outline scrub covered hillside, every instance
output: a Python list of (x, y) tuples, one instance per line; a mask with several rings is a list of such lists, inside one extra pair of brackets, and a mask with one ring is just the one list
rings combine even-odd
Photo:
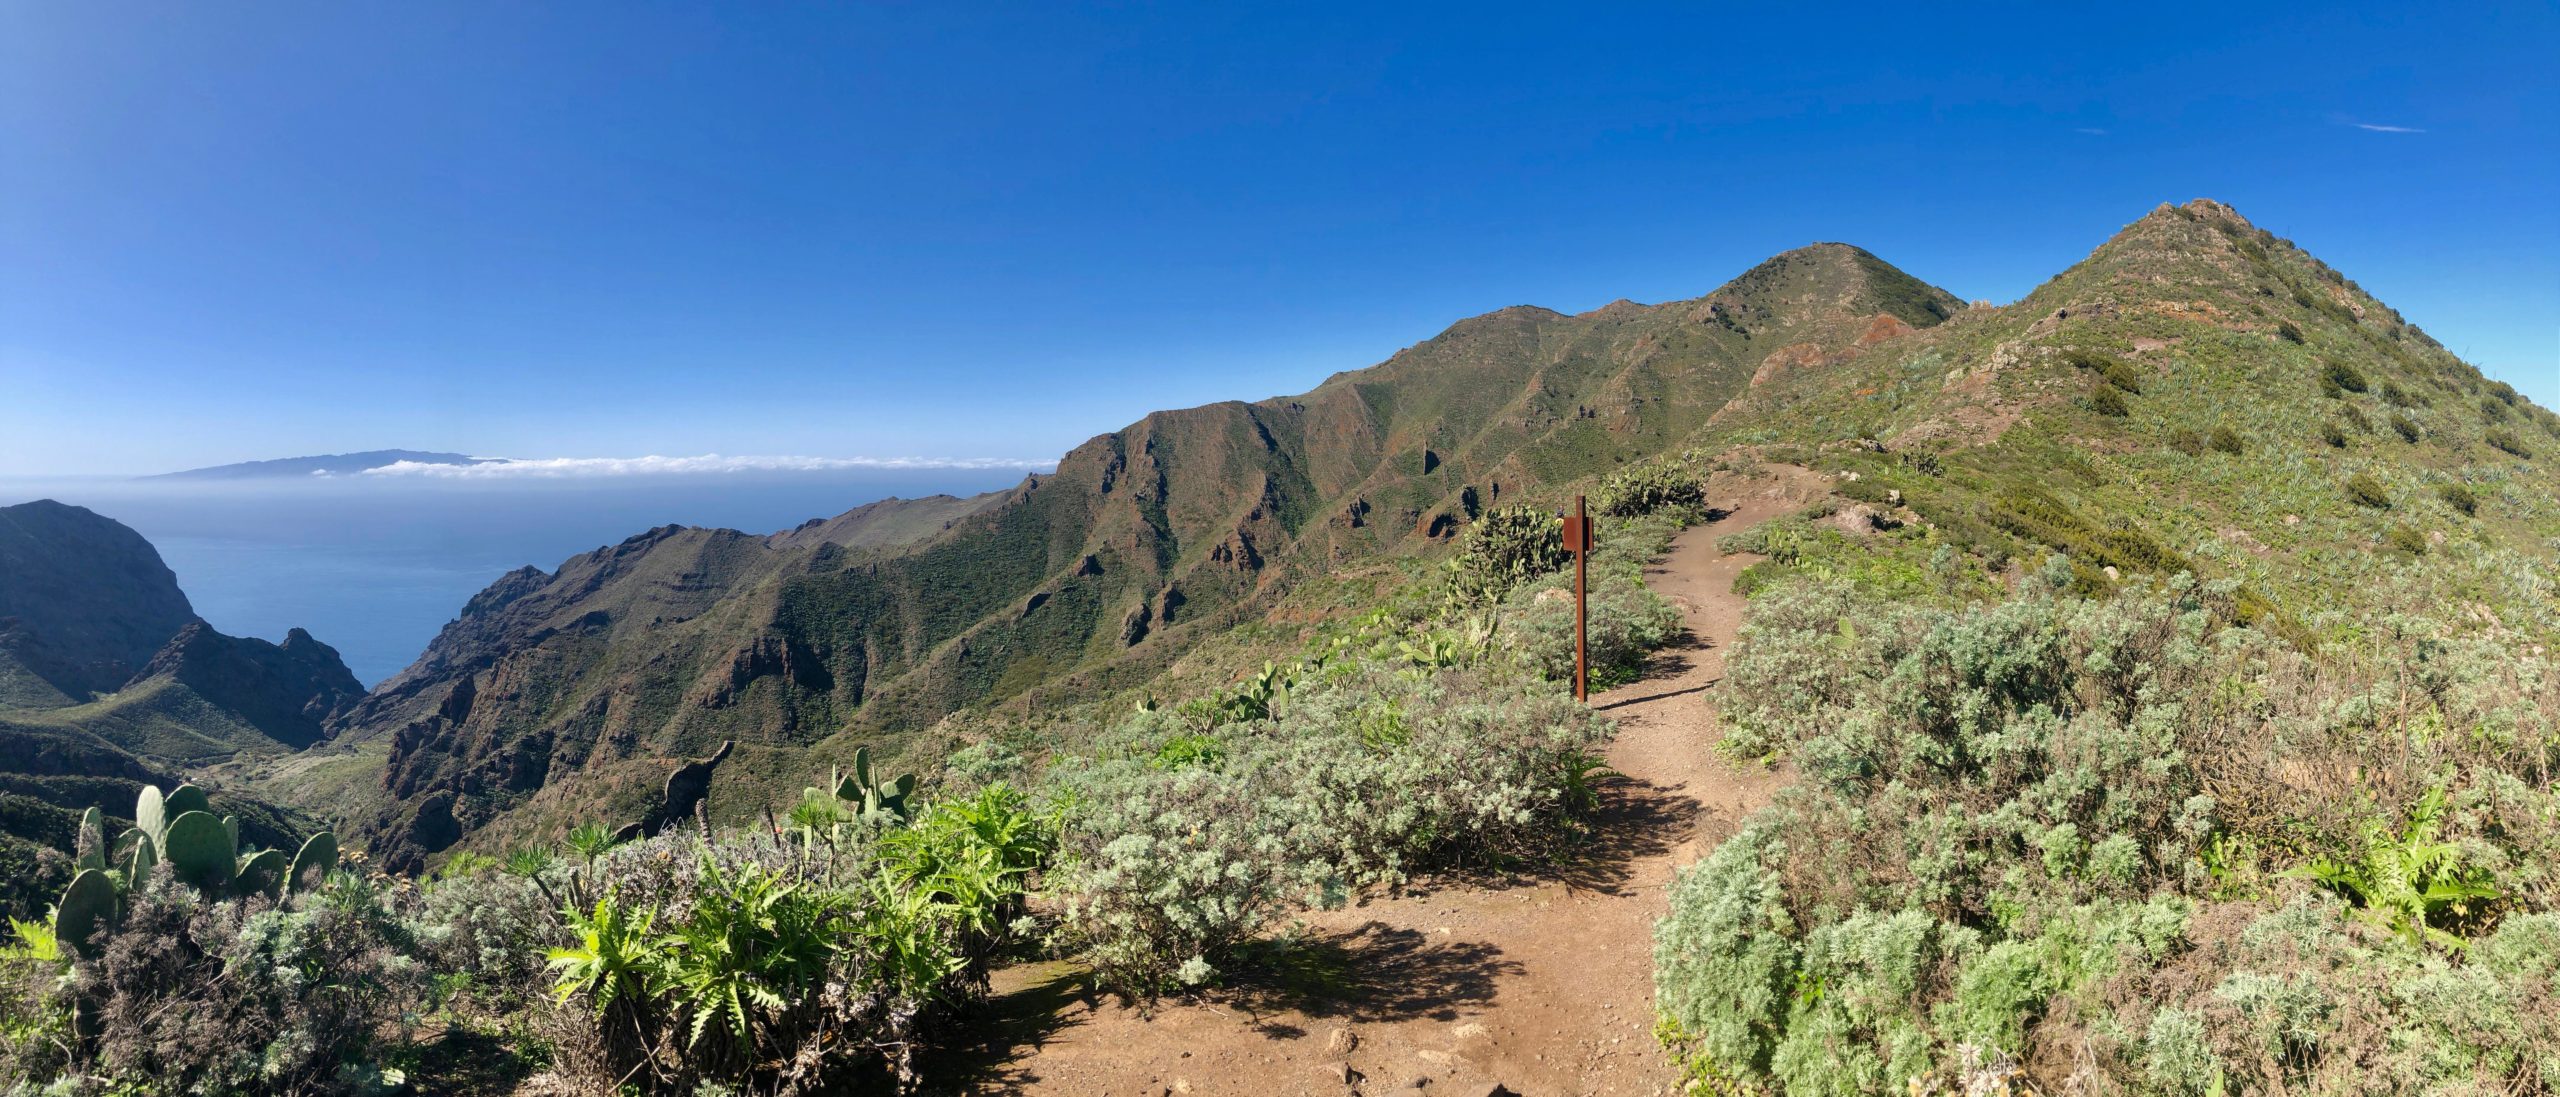
[(326, 740), (267, 762), (261, 786), (331, 814), (358, 849), (286, 881), (261, 868), (335, 837), (228, 833), (226, 794), (147, 792), (76, 823), (58, 855), (80, 869), (54, 917), (23, 922), (0, 970), (0, 1079), (97, 1093), (144, 1082), (201, 1092), (825, 1092), (1007, 1084), (964, 1057), (1006, 967), (1041, 962), (1132, 1001), (1247, 1004), (1320, 991), (1344, 957), (1295, 927), (1310, 911), (1429, 888), (1489, 891), (1609, 848), (1608, 714), (1574, 703), (1555, 509), (1583, 491), (1603, 518), (1592, 639), (1604, 682), (1640, 677), (1683, 620), (1640, 576), (1678, 535), (1754, 492), (1754, 524), (1727, 536), (1751, 610), (1699, 726), (1661, 736), (1788, 786), (1670, 887), (1652, 955), (1662, 1052), (1709, 1092), (2540, 1092), (2560, 1086), (2555, 685), (2558, 419), (2460, 362), (2343, 277), (2212, 202), (2154, 211), (2017, 305), (1969, 308), (1842, 244), (1793, 251), (1690, 303), (1497, 312), (1300, 397), (1160, 414), (1081, 447), (1048, 476), (992, 497), (886, 507), (775, 537), (668, 527), (484, 591), (410, 671), (325, 720)]
[(2023, 1077), (2042, 1087), (2162, 1093), (2545, 1092), (2560, 1086), (2560, 796), (2560, 674), (2548, 654), (2560, 635), (2560, 486), (2548, 470), (2560, 420), (2468, 367), (2335, 271), (2210, 202), (2156, 211), (2018, 305), (1970, 314), (1873, 355), (1811, 365), (1737, 403), (1716, 437), (1804, 460), (1839, 477), (1835, 507), (1869, 534), (1813, 514), (1752, 531), (1754, 616), (1731, 656), (1722, 745), (1732, 758), (1786, 764), (1797, 784), (1679, 882), (1656, 946), (1666, 1041), (1710, 1087), (1858, 1094)]

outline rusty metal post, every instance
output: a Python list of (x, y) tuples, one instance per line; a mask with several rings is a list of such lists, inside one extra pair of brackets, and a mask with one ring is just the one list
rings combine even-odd
[(1575, 695), (1577, 700), (1588, 702), (1587, 633), (1587, 559), (1589, 550), (1594, 540), (1583, 496), (1577, 494), (1574, 523), (1576, 535), (1571, 546), (1575, 559), (1575, 659)]

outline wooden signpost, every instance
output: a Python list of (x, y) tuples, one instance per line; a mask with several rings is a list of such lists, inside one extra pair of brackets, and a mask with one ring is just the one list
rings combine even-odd
[(1575, 557), (1575, 653), (1574, 694), (1577, 700), (1588, 702), (1587, 634), (1587, 557), (1594, 544), (1594, 536), (1583, 496), (1577, 495), (1573, 515), (1563, 517), (1562, 538), (1565, 549)]

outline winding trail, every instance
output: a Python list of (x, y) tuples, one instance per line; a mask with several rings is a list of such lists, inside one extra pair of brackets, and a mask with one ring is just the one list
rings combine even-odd
[(1756, 556), (1720, 554), (1714, 541), (1795, 507), (1776, 488), (1745, 499), (1726, 517), (1681, 533), (1664, 560), (1646, 569), (1647, 584), (1682, 608), (1690, 636), (1659, 655), (1643, 680), (1593, 696), (1593, 705), (1619, 722), (1594, 842), (1570, 863), (1499, 887), (1460, 882), (1305, 917), (1314, 940), (1298, 972), (1203, 1003), (1164, 1002), (1150, 1016), (1090, 990), (1071, 964), (1026, 965), (997, 973), (993, 1019), (978, 1046), (927, 1074), (931, 1092), (1056, 1094), (1083, 1097), (1409, 1093), (1483, 1095), (1497, 1083), (1522, 1096), (1671, 1094), (1678, 1077), (1653, 1036), (1651, 943), (1673, 873), (1730, 834), (1784, 782), (1782, 774), (1728, 767), (1716, 754), (1715, 688), (1746, 607), (1731, 584)]

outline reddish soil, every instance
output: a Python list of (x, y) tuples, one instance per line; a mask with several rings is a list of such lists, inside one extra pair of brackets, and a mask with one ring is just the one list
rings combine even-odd
[(1691, 637), (1663, 654), (1645, 678), (1592, 699), (1620, 725), (1608, 759), (1620, 776), (1608, 783), (1593, 840), (1556, 868), (1514, 881), (1453, 881), (1304, 918), (1312, 939), (1299, 969), (1202, 1000), (1161, 1002), (1150, 1013), (1093, 992), (1071, 964), (1026, 965), (997, 973), (994, 1016), (982, 1041), (958, 1059), (932, 1063), (928, 1088), (937, 1092), (1083, 1095), (1485, 1094), (1498, 1084), (1521, 1096), (1672, 1093), (1678, 1073), (1653, 1036), (1651, 935), (1675, 867), (1693, 862), (1772, 796), (1783, 775), (1728, 766), (1715, 755), (1715, 688), (1723, 674), (1723, 651), (1745, 614), (1731, 582), (1755, 558), (1720, 554), (1715, 539), (1795, 507), (1780, 488), (1747, 498), (1728, 518), (1686, 531), (1646, 577), (1651, 587), (1683, 607)]

